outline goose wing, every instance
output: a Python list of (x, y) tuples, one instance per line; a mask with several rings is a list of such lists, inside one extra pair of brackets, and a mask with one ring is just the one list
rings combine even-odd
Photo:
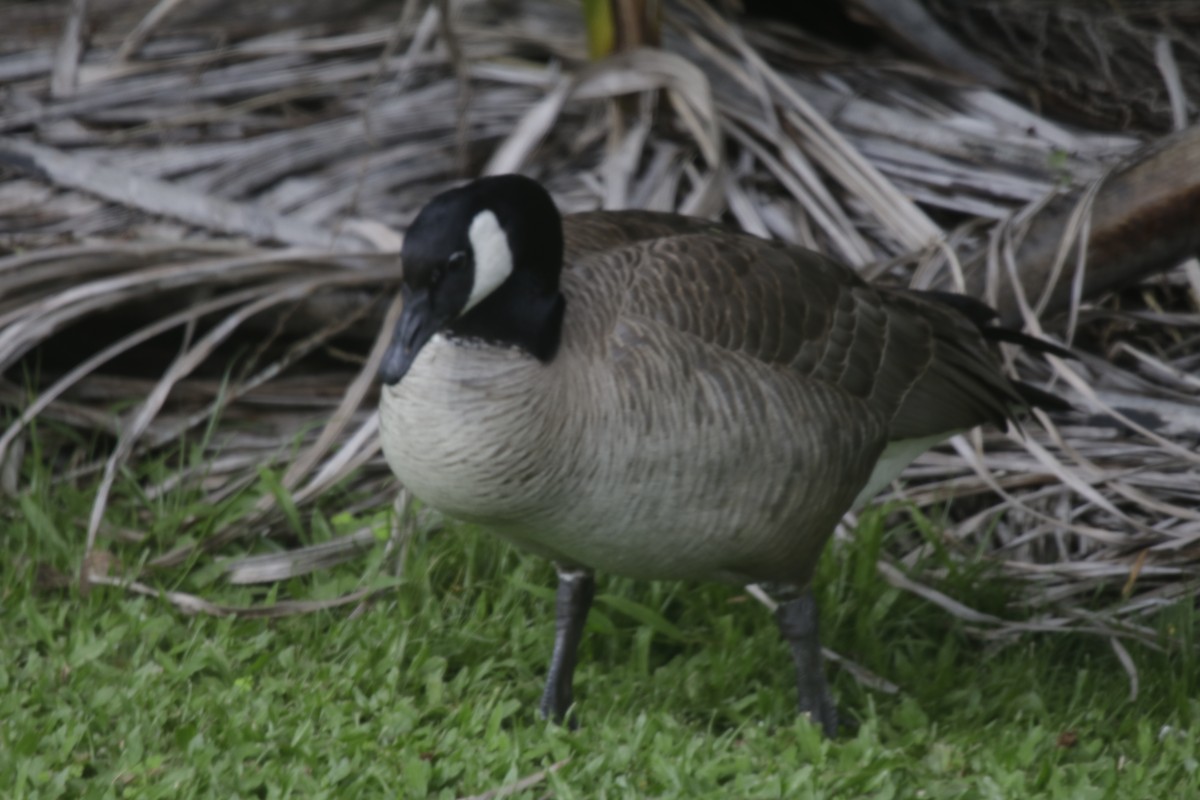
[[(599, 212), (567, 218), (568, 276), (579, 274), (578, 285), (591, 287), (597, 293), (584, 304), (602, 310), (590, 321), (613, 332), (625, 325), (650, 324), (702, 342), (736, 358), (752, 359), (841, 394), (848, 403), (885, 422), (888, 441), (924, 438), (966, 429), (988, 421), (1002, 423), (1022, 400), (973, 322), (945, 303), (910, 292), (868, 285), (850, 269), (815, 252), (733, 232), (711, 223), (666, 214), (638, 215)], [(613, 341), (612, 336), (592, 335), (591, 341)]]

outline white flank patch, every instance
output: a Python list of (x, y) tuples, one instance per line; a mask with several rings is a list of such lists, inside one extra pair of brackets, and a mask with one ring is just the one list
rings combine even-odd
[(511, 275), (513, 268), (513, 261), (506, 235), (493, 212), (485, 210), (476, 215), (469, 228), (469, 237), (474, 257), (474, 272), (472, 289), (466, 304), (461, 313), (465, 313), (493, 292)]
[(852, 512), (860, 510), (876, 496), (882, 489), (893, 481), (916, 457), (959, 432), (953, 431), (948, 433), (893, 442), (887, 446), (877, 462), (867, 483), (855, 499), (851, 508)]

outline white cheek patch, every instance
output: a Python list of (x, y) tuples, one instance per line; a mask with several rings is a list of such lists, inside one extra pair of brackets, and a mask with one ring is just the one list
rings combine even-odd
[(513, 261), (507, 238), (494, 213), (490, 211), (483, 211), (476, 215), (469, 229), (469, 238), (474, 256), (474, 272), (472, 289), (468, 299), (461, 313), (465, 313), (489, 295), (508, 279), (513, 269)]

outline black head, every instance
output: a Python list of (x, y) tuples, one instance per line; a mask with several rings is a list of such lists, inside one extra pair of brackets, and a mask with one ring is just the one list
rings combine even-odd
[(553, 357), (559, 339), (564, 302), (558, 288), (563, 256), (562, 220), (552, 198), (538, 182), (515, 174), (480, 179), (437, 196), (422, 209), (406, 233), (402, 249), (404, 308), (380, 368), (380, 377), (388, 386), (399, 382), (430, 337), (443, 330), (450, 337), (478, 339), (498, 345), (520, 347), (543, 361)]

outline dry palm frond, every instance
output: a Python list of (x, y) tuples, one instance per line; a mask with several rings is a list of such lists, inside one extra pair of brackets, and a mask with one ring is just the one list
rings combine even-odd
[(983, 56), (1037, 96), (1046, 107), (1112, 128), (1131, 127), (1162, 131), (1178, 128), (1181, 120), (1200, 111), (1200, 7), (1189, 0), (1142, 0), (1120, 3), (1103, 0), (923, 0), (937, 18), (964, 41), (971, 42)]
[[(589, 67), (576, 6), (525, 0), (500, 11), (485, 2), (451, 3), (454, 45), (444, 40), (443, 3), (408, 2), (395, 19), (371, 3), (242, 3), (233, 17), (212, 16), (217, 3), (103, 0), (84, 26), (69, 2), (30, 4), (3, 35), (0, 62), (0, 403), (12, 410), (0, 439), (0, 489), (20, 492), (17, 467), (31, 419), (50, 418), (112, 444), (97, 461), (53, 450), (64, 480), (101, 480), (88, 535), (138, 541), (143, 531), (108, 523), (105, 497), (123, 466), (167, 451), (189, 431), (198, 433), (203, 458), (141, 487), (147, 498), (185, 490), (214, 505), (236, 498), (270, 466), (280, 473), (277, 490), (209, 533), (181, 524), (179, 540), (149, 555), (147, 568), (181, 568), (198, 554), (245, 555), (247, 536), (268, 535), (294, 546), (294, 524), (331, 493), (358, 510), (385, 506), (396, 491), (375, 442), (373, 367), (390, 315), (401, 232), (427, 197), (469, 172), (523, 170), (546, 181), (564, 209), (641, 207), (726, 217), (751, 231), (826, 250), (881, 280), (953, 285), (1014, 286), (1014, 314), (1033, 332), (1074, 342), (1080, 362), (1013, 357), (1013, 370), (1068, 397), (1079, 411), (1028, 425), (1022, 435), (978, 434), (921, 457), (893, 497), (930, 511), (952, 501), (941, 544), (956, 559), (988, 558), (1017, 584), (1028, 613), (1001, 620), (943, 592), (928, 540), (900, 535), (879, 568), (885, 579), (992, 633), (1083, 630), (1151, 639), (1145, 615), (1194, 590), (1200, 561), (1200, 271), (1193, 263), (1085, 303), (1086, 250), (1097, 183), (1141, 143), (1133, 137), (1058, 124), (990, 90), (967, 88), (885, 56), (852, 54), (783, 26), (744, 24), (695, 1), (668, 6), (663, 51), (638, 50)], [(1015, 276), (1032, 219), (1055, 202), (1069, 202), (1066, 235), (1053, 240), (1047, 260), (1071, 304), (1066, 317), (1041, 317), (1046, 295), (1025, 297)], [(333, 543), (231, 564), (235, 581), (271, 580), (340, 562), (370, 546), (369, 530)], [(607, 99), (651, 89), (663, 99), (613, 141), (606, 126)], [(185, 608), (213, 613), (240, 611), (182, 594), (167, 596)], [(88, 557), (85, 578), (153, 591), (94, 569)], [(268, 12), (294, 10), (294, 24)]]

